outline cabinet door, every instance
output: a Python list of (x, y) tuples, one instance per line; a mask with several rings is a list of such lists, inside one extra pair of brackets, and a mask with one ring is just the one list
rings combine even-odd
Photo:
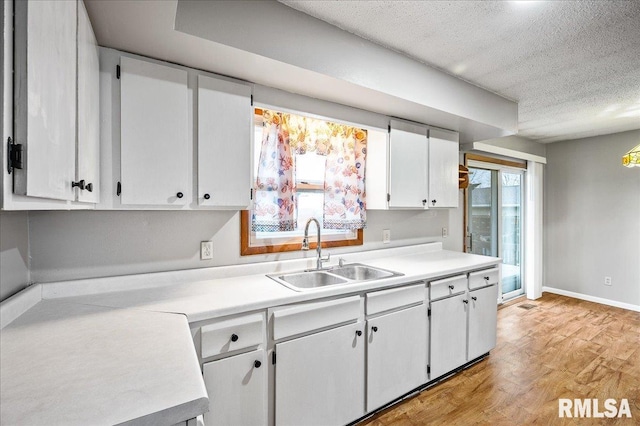
[(76, 156), (77, 160), (76, 175), (76, 181), (85, 180), (85, 190), (77, 189), (77, 201), (97, 203), (100, 199), (100, 189), (99, 156), (100, 152), (99, 105), (99, 60), (98, 47), (85, 6), (83, 1), (78, 1), (78, 53), (77, 110), (78, 117), (77, 130), (77, 146)]
[(428, 170), (429, 176), (429, 207), (458, 207), (458, 196), (459, 192), (458, 185), (458, 166), (459, 160), (458, 133), (437, 129), (430, 129), (429, 134), (429, 166)]
[(427, 185), (427, 171), (428, 141), (425, 134), (420, 134), (392, 128), (390, 133), (389, 152), (389, 208), (425, 208), (428, 190)]
[(469, 322), (468, 345), (468, 360), (472, 360), (488, 352), (496, 346), (497, 322), (497, 306), (498, 288), (496, 284), (491, 286), (471, 291), (469, 294)]
[(209, 412), (204, 414), (204, 424), (208, 426), (215, 425), (239, 425), (255, 426), (267, 424), (266, 407), (266, 368), (264, 351), (263, 349), (203, 364), (203, 372), (205, 384), (209, 397)]
[(466, 363), (467, 319), (467, 312), (468, 306), (466, 293), (431, 302), (430, 335), (430, 381)]
[(250, 205), (251, 139), (252, 110), (251, 105), (251, 87), (235, 83), (199, 75), (198, 80), (198, 205), (245, 209)]
[(187, 71), (121, 56), (121, 202), (125, 205), (186, 205), (190, 199), (191, 176), (191, 148), (188, 138), (188, 104)]
[(427, 322), (425, 304), (367, 320), (367, 413), (372, 411), (413, 389), (427, 382), (426, 370), (427, 362), (427, 331), (426, 326)]
[[(364, 353), (365, 339), (362, 323), (355, 323), (282, 343), (276, 344), (277, 361), (275, 367), (275, 419), (277, 425), (292, 425), (296, 426), (311, 425), (339, 425), (346, 424), (364, 415), (365, 381)], [(362, 332), (359, 337), (357, 331)]]
[(75, 197), (71, 184), (75, 177), (76, 121), (76, 52), (77, 6), (75, 1), (21, 1), (15, 2), (15, 135), (16, 143), (24, 145), (25, 169), (16, 169), (14, 177), (14, 192), (21, 195), (73, 201)]

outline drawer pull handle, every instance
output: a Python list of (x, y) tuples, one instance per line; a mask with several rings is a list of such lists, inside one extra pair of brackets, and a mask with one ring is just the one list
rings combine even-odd
[(84, 190), (85, 188), (85, 180), (83, 179), (76, 182), (71, 182), (72, 188), (78, 187), (80, 190)]
[(484, 280), (489, 281), (490, 277), (489, 276), (485, 276), (484, 279)]
[(373, 332), (377, 332), (378, 331), (378, 327), (377, 326), (373, 326), (372, 329)]
[(463, 303), (468, 304), (468, 300), (466, 299), (462, 300)]
[(180, 199), (183, 198), (184, 194), (182, 192), (178, 192), (176, 195), (176, 197)]
[(92, 183), (88, 183), (85, 187), (85, 188), (88, 192), (92, 192), (93, 190), (93, 185)]
[(477, 297), (473, 296), (472, 299), (473, 301), (477, 301)]
[(210, 198), (210, 194), (206, 193), (203, 198), (206, 200), (209, 200)]
[(254, 367), (256, 368), (260, 368), (261, 366), (261, 361), (257, 360), (254, 363)]
[(450, 285), (447, 287), (451, 290), (454, 290), (454, 285)]
[(357, 330), (356, 333), (357, 336), (361, 336), (362, 335), (362, 331), (361, 330)]
[(238, 341), (239, 337), (237, 334), (232, 334), (231, 337), (231, 341), (234, 342)]

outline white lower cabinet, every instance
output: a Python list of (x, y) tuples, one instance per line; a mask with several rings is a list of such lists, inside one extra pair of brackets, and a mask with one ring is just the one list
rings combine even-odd
[(470, 361), (488, 352), (496, 346), (497, 332), (497, 309), (498, 285), (492, 285), (487, 287), (470, 291), (469, 294), (469, 320), (468, 343), (468, 360)]
[(431, 302), (430, 331), (430, 379), (434, 379), (463, 365), (466, 361), (467, 312), (468, 302), (466, 293), (462, 293)]
[(427, 333), (425, 304), (420, 305), (367, 320), (367, 412), (371, 412), (404, 394), (427, 382), (426, 370), (427, 360)]
[(250, 426), (267, 424), (267, 398), (265, 352), (262, 348), (254, 351), (206, 363), (202, 366), (205, 384), (209, 397), (209, 412), (204, 415), (205, 426), (245, 425)]
[(425, 282), (415, 282), (393, 288), (336, 298), (304, 302), (192, 324), (192, 331), (210, 401), (210, 411), (204, 415), (205, 425), (253, 425), (336, 426), (351, 423), (435, 379), (489, 352), (496, 345), (497, 294), (499, 282), (499, 268), (493, 268), (429, 282), (428, 292)]
[[(468, 278), (463, 275), (437, 281), (430, 282), (430, 362), (430, 380), (435, 379), (487, 353), (496, 346), (497, 322), (497, 303), (499, 279), (498, 268), (470, 273)], [(446, 292), (458, 292), (448, 296)]]
[(309, 425), (343, 425), (355, 420), (365, 414), (364, 407), (365, 384), (364, 369), (365, 340), (362, 321), (276, 344), (275, 349), (277, 357), (275, 368), (275, 421), (277, 425), (292, 425), (296, 426)]

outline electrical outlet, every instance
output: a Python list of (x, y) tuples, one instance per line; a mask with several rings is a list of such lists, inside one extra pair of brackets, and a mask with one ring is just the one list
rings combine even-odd
[(213, 259), (213, 242), (211, 241), (202, 241), (201, 244), (200, 256), (201, 260), (209, 260)]
[(611, 277), (605, 277), (604, 280), (604, 285), (609, 286), (613, 285), (612, 284), (612, 280)]
[(383, 229), (383, 244), (387, 244), (391, 242), (391, 233), (389, 229), (385, 229), (384, 231)]
[(442, 230), (442, 236), (443, 238), (447, 238), (448, 236), (448, 231), (447, 227), (443, 227)]

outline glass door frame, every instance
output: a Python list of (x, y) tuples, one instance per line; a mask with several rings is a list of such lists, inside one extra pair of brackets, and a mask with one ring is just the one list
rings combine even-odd
[[(465, 153), (464, 160), (466, 168), (473, 168), (489, 170), (495, 170), (498, 172), (497, 187), (497, 209), (499, 213), (497, 216), (497, 226), (499, 238), (497, 238), (497, 250), (500, 257), (502, 252), (502, 183), (501, 172), (507, 172), (521, 175), (520, 186), (521, 184), (520, 201), (520, 266), (521, 288), (505, 294), (502, 293), (502, 286), (500, 286), (498, 303), (502, 303), (505, 298), (508, 299), (525, 294), (525, 275), (524, 254), (525, 206), (525, 188), (527, 163), (496, 158), (470, 153)], [(469, 202), (468, 197), (470, 192), (468, 188), (464, 189), (464, 214), (463, 251), (468, 254), (469, 244)]]

